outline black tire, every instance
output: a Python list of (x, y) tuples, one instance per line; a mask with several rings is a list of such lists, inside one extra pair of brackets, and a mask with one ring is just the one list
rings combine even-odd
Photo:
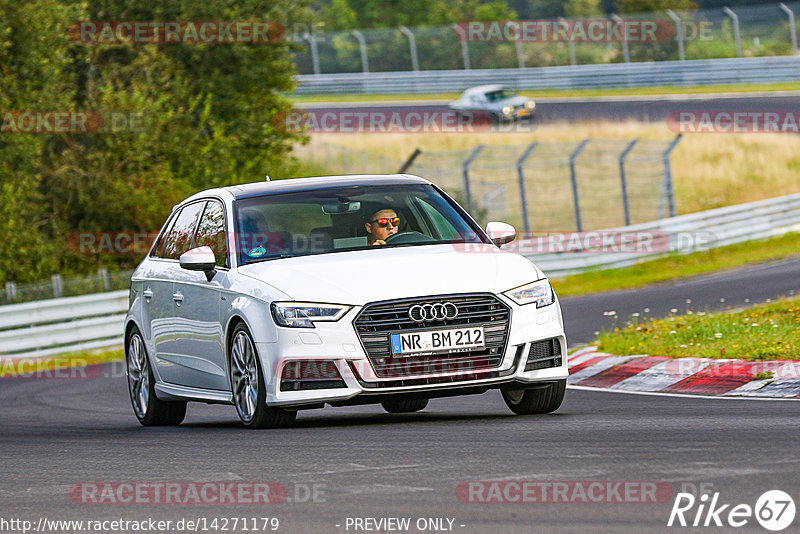
[(412, 399), (408, 400), (390, 400), (382, 402), (381, 404), (388, 413), (407, 413), (416, 412), (424, 409), (428, 403), (428, 399)]
[(157, 398), (154, 387), (155, 379), (147, 352), (140, 331), (134, 326), (129, 333), (125, 346), (125, 352), (127, 376), (129, 394), (134, 413), (139, 421), (143, 426), (167, 426), (178, 425), (185, 419), (187, 402), (166, 402)]
[[(256, 346), (248, 329), (243, 323), (239, 323), (234, 329), (228, 349), (229, 375), (233, 397), (233, 401), (240, 419), (245, 427), (251, 429), (278, 428), (291, 426), (295, 421), (297, 412), (267, 406), (265, 382)], [(251, 383), (253, 378), (257, 378), (256, 396), (251, 409), (247, 407), (246, 401), (241, 400), (242, 393), (247, 394), (252, 391)], [(243, 355), (249, 365), (246, 374), (239, 373), (236, 363), (237, 354)], [(237, 397), (237, 384), (242, 388), (248, 388), (247, 392), (240, 392)], [(245, 351), (253, 351), (250, 355), (243, 351), (243, 346)]]
[(533, 388), (505, 388), (501, 390), (504, 401), (510, 410), (517, 415), (543, 414), (550, 413), (558, 409), (562, 403), (565, 395), (566, 383), (566, 379), (562, 379), (551, 383), (546, 386), (537, 386)]

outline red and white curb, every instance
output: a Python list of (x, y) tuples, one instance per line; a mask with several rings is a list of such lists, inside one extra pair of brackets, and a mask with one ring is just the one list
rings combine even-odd
[[(698, 395), (788, 398), (800, 397), (800, 361), (748, 361), (732, 359), (690, 358), (672, 358), (646, 355), (620, 356), (596, 351), (598, 347), (585, 347), (568, 356), (570, 372), (568, 384), (577, 386), (636, 392), (654, 392)], [(754, 380), (754, 376), (769, 372), (772, 378)]]

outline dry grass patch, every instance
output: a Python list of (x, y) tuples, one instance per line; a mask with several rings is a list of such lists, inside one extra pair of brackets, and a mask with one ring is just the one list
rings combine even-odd
[[(759, 133), (755, 134), (686, 134), (673, 153), (672, 165), (678, 213), (688, 213), (800, 192), (800, 135)], [(334, 134), (314, 135), (311, 142), (319, 141), (403, 160), (417, 148), (427, 151), (441, 151), (471, 149), (480, 144), (493, 145), (525, 145), (534, 141), (547, 142), (577, 141), (586, 138), (627, 140), (635, 138), (669, 141), (675, 136), (664, 123), (594, 121), (583, 123), (559, 123), (542, 125), (532, 132), (496, 133), (354, 134)]]

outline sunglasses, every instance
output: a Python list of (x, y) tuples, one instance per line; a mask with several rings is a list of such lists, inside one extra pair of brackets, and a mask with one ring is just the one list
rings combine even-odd
[(387, 227), (391, 223), (395, 227), (399, 226), (400, 221), (400, 217), (395, 217), (391, 218), (381, 218), (370, 221), (372, 223), (377, 223), (381, 227)]

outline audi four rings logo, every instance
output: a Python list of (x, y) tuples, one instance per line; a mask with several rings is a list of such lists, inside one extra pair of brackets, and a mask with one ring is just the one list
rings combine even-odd
[(408, 313), (411, 320), (417, 323), (429, 321), (453, 319), (457, 317), (458, 311), (457, 306), (449, 301), (444, 303), (440, 303), (419, 305), (415, 305), (410, 308)]

